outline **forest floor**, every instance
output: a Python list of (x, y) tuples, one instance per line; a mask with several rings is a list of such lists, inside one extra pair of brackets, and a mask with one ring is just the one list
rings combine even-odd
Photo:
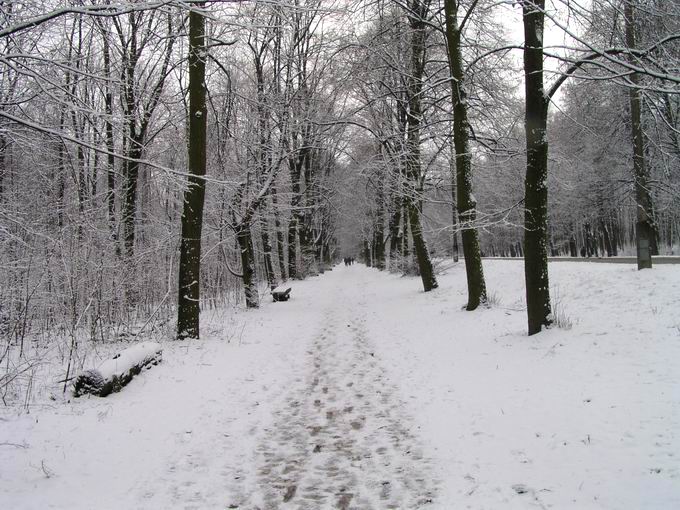
[[(263, 303), (259, 311), (229, 310), (203, 314), (203, 340), (164, 343), (164, 362), (134, 379), (123, 391), (105, 398), (70, 398), (57, 383), (65, 371), (56, 354), (34, 377), (31, 404), (0, 408), (0, 508), (25, 509), (327, 509), (533, 509), (680, 509), (680, 270), (672, 265), (639, 272), (627, 265), (550, 263), (557, 320), (565, 326), (525, 337), (522, 261), (484, 261), (492, 307), (466, 313), (463, 264), (454, 265), (439, 276), (440, 289), (424, 294), (419, 279), (400, 277), (360, 266), (338, 267), (320, 277), (294, 283), (291, 302)], [(90, 364), (122, 346), (91, 346)]]

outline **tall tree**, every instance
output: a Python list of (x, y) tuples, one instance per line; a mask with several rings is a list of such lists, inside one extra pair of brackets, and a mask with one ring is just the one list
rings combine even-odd
[(411, 55), (410, 59), (411, 73), (407, 80), (408, 100), (408, 125), (407, 134), (406, 173), (410, 188), (407, 198), (407, 208), (414, 248), (425, 293), (438, 287), (423, 231), (421, 219), (422, 207), (422, 182), (421, 141), (422, 103), (423, 79), (426, 60), (426, 40), (428, 23), (427, 16), (429, 9), (429, 0), (412, 0), (408, 15), (410, 30)]
[[(525, 270), (528, 328), (530, 335), (540, 332), (542, 326), (549, 326), (553, 321), (551, 310), (547, 259), (548, 251), (548, 151), (547, 128), (548, 107), (552, 98), (562, 84), (577, 72), (600, 60), (610, 65), (592, 65), (596, 69), (605, 68), (606, 74), (595, 78), (615, 80), (618, 76), (616, 67), (622, 68), (625, 75), (630, 75), (630, 96), (634, 150), (634, 165), (637, 212), (637, 240), (643, 243), (638, 252), (644, 250), (645, 263), (639, 263), (639, 267), (646, 267), (647, 263), (651, 265), (650, 252), (654, 235), (649, 190), (649, 184), (644, 166), (644, 143), (640, 118), (639, 73), (643, 72), (652, 79), (680, 83), (680, 78), (666, 70), (656, 71), (657, 62), (649, 56), (672, 45), (677, 36), (662, 36), (644, 52), (636, 49), (632, 4), (626, 4), (624, 11), (627, 47), (595, 48), (585, 40), (586, 56), (570, 61), (571, 65), (557, 78), (548, 91), (544, 90), (543, 73), (543, 37), (545, 14), (545, 0), (523, 0), (525, 101), (525, 128), (527, 155), (527, 163), (525, 185)], [(644, 60), (651, 61), (653, 65), (639, 65)]]
[(203, 11), (204, 3), (194, 5), (189, 15), (189, 53), (188, 57), (189, 71), (189, 110), (188, 114), (189, 132), (188, 154), (189, 158), (189, 172), (187, 188), (185, 192), (181, 226), (180, 262), (179, 267), (177, 338), (199, 338), (200, 312), (200, 279), (201, 241), (205, 192), (207, 122), (206, 93), (206, 61), (207, 49), (205, 39), (205, 20)]
[[(655, 234), (652, 215), (652, 202), (650, 193), (648, 172), (645, 167), (645, 146), (641, 115), (641, 81), (638, 73), (632, 72), (629, 78), (631, 85), (628, 90), (630, 105), (630, 118), (633, 152), (633, 172), (636, 207), (636, 233), (637, 263), (638, 269), (652, 268), (652, 252), (653, 238)], [(629, 52), (631, 63), (635, 64), (634, 52), (637, 48), (636, 40), (635, 11), (634, 0), (624, 0), (625, 34), (626, 45), (628, 49), (634, 51)]]
[[(122, 144), (126, 158), (123, 164), (124, 187), (122, 213), (123, 239), (126, 255), (131, 258), (134, 254), (140, 162), (147, 144), (150, 126), (154, 113), (160, 102), (170, 67), (170, 61), (175, 40), (172, 13), (162, 14), (161, 11), (139, 12), (132, 11), (127, 16), (127, 26), (118, 18), (113, 19), (120, 45), (119, 50), (122, 54), (121, 83), (122, 94), (121, 101), (126, 124), (126, 131)], [(149, 65), (142, 60), (146, 51), (156, 58), (156, 65)], [(150, 48), (155, 40), (158, 48)], [(160, 31), (165, 22), (165, 33)], [(140, 86), (141, 82), (147, 86)]]
[(529, 336), (540, 332), (543, 326), (549, 326), (553, 322), (551, 308), (548, 269), (547, 237), (548, 233), (548, 189), (547, 184), (548, 164), (547, 117), (550, 98), (544, 91), (543, 72), (543, 60), (544, 0), (523, 0), (524, 49), (525, 111), (526, 155), (524, 256), (528, 330)]
[[(111, 233), (111, 237), (115, 242), (117, 239), (116, 216), (116, 183), (115, 160), (114, 125), (113, 117), (114, 111), (113, 73), (112, 68), (110, 19), (95, 18), (102, 38), (102, 47), (103, 69), (106, 80), (103, 93), (104, 97), (105, 113), (105, 145), (108, 152), (107, 156), (107, 190), (106, 197), (109, 225)], [(120, 255), (120, 246), (116, 241), (116, 254)]]
[(462, 231), (462, 240), (466, 271), (468, 294), (467, 310), (475, 310), (481, 303), (485, 303), (487, 299), (478, 234), (474, 224), (476, 219), (476, 201), (472, 193), (472, 176), (471, 153), (469, 145), (470, 129), (466, 96), (461, 45), (461, 35), (471, 14), (475, 4), (470, 7), (459, 26), (458, 19), (459, 2), (455, 0), (445, 0), (446, 37), (451, 78), (451, 94), (454, 118), (453, 134), (455, 150), (456, 178), (456, 203)]
[[(252, 53), (253, 57), (257, 96), (256, 109), (257, 114), (255, 163), (257, 168), (256, 172), (259, 183), (263, 185), (266, 177), (274, 163), (272, 143), (272, 133), (269, 108), (265, 86), (265, 65), (269, 52), (271, 40), (276, 37), (275, 29), (265, 29), (261, 35), (256, 28), (251, 33), (248, 39), (248, 45)], [(266, 203), (260, 212), (259, 225), (263, 252), (265, 273), (269, 287), (273, 289), (276, 285), (276, 276), (274, 270), (272, 241), (270, 237)], [(277, 20), (276, 15), (271, 15), (269, 25), (274, 25)]]

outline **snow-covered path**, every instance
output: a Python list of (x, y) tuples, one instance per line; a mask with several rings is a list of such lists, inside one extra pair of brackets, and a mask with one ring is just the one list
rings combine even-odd
[(440, 288), (424, 295), (418, 279), (400, 277), (360, 266), (338, 267), (322, 276), (293, 284), (293, 299), (286, 303), (263, 302), (261, 310), (204, 313), (201, 341), (165, 342), (163, 363), (138, 377), (123, 392), (107, 397), (64, 401), (56, 382), (64, 375), (61, 365), (48, 366), (35, 379), (37, 399), (29, 414), (10, 408), (0, 409), (0, 508), (25, 509), (280, 509), (498, 509), (680, 509), (680, 318), (680, 272), (672, 265), (640, 273), (623, 265), (551, 263), (551, 281), (561, 317), (573, 320), (572, 329), (556, 329), (526, 338), (521, 263), (513, 261), (485, 261), (485, 272), (495, 305), (472, 313), (461, 310), (465, 298), (464, 267), (459, 264), (440, 277)]
[(277, 508), (284, 502), (291, 502), (295, 508), (359, 508), (368, 510), (378, 508), (418, 508), (432, 501), (432, 479), (417, 439), (409, 431), (409, 418), (393, 387), (387, 383), (366, 332), (364, 311), (366, 304), (358, 272), (347, 272), (342, 282), (335, 278), (329, 292), (332, 299), (323, 312), (322, 328), (313, 333), (310, 348), (306, 351), (305, 374), (297, 377), (277, 411), (275, 423), (263, 434), (264, 441), (258, 447), (258, 477), (262, 499), (261, 508)]
[[(307, 508), (416, 508), (433, 500), (434, 483), (418, 440), (409, 429), (409, 417), (375, 357), (364, 326), (365, 292), (366, 268), (339, 268), (319, 278), (295, 283), (292, 301), (285, 303), (264, 303), (260, 310), (241, 313), (213, 331), (214, 340), (165, 344), (164, 363), (138, 378), (122, 392), (105, 399), (76, 399), (67, 404), (36, 408), (32, 414), (13, 418), (2, 441), (23, 447), (0, 447), (8, 454), (0, 464), (0, 499), (13, 508), (90, 508), (94, 500), (99, 508), (240, 508), (244, 509)], [(222, 328), (232, 339), (219, 338)]]
[[(202, 382), (191, 391), (205, 403), (198, 411), (197, 421), (204, 424), (184, 434), (175, 445), (164, 477), (153, 476), (144, 483), (143, 498), (149, 507), (218, 508), (220, 499), (225, 507), (249, 509), (388, 508), (417, 508), (432, 501), (432, 478), (416, 438), (408, 430), (409, 418), (394, 390), (385, 380), (365, 331), (365, 272), (360, 270), (339, 270), (315, 281), (297, 284), (292, 302), (264, 305), (265, 312), (249, 312), (250, 320), (257, 316), (257, 337), (276, 342), (274, 353), (265, 353), (254, 373), (247, 374), (243, 382), (229, 391), (238, 394), (247, 387), (250, 399), (233, 399), (228, 406), (237, 416), (226, 417), (214, 409), (224, 397), (205, 398), (216, 390)], [(235, 421), (242, 417), (245, 408), (247, 428), (240, 431)], [(291, 318), (302, 318), (303, 324), (291, 324)], [(226, 423), (225, 431), (219, 429), (217, 423)]]

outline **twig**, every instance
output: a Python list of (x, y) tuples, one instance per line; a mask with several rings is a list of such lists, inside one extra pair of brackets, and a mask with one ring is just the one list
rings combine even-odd
[(0, 446), (11, 446), (19, 448), (26, 449), (30, 446), (26, 444), (21, 444), (6, 442), (2, 442), (4, 443), (0, 443)]

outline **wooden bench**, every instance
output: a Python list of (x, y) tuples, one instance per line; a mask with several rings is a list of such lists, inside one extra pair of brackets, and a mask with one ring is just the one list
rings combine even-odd
[(277, 302), (278, 301), (285, 301), (289, 300), (292, 288), (283, 289), (279, 287), (275, 287), (277, 288), (272, 289), (271, 293), (273, 298), (273, 301)]

